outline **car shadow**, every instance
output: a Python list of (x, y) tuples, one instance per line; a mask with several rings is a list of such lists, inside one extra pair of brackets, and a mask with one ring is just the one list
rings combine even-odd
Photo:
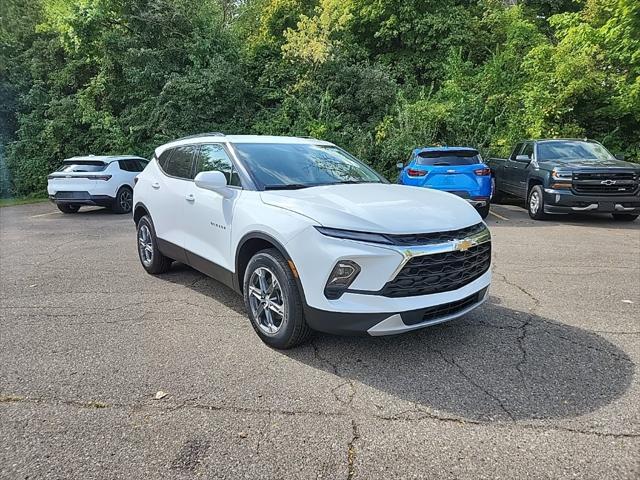
[(549, 319), (500, 306), (495, 297), (476, 310), (456, 321), (392, 337), (343, 337), (319, 335), (313, 340), (313, 348), (289, 350), (282, 353), (295, 360), (425, 407), (479, 421), (496, 419), (513, 420), (572, 417), (593, 411), (620, 397), (630, 386), (634, 369), (633, 363), (625, 353), (599, 335)]
[[(598, 334), (554, 320), (502, 306), (498, 297), (492, 296), (483, 306), (458, 320), (393, 337), (343, 337), (317, 333), (310, 344), (280, 353), (294, 360), (351, 381), (356, 381), (374, 389), (422, 406), (474, 420), (504, 419), (509, 420), (571, 417), (591, 412), (614, 401), (629, 388), (634, 372), (634, 365), (626, 353)], [(180, 263), (176, 263), (169, 272), (159, 277), (212, 297), (240, 315), (246, 315), (242, 297), (225, 286)]]

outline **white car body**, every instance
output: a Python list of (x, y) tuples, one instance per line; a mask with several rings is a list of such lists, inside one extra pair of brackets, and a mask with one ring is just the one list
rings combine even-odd
[[(205, 135), (186, 138), (158, 147), (147, 168), (140, 175), (134, 190), (134, 221), (148, 214), (153, 221), (160, 251), (172, 259), (184, 262), (240, 291), (247, 262), (246, 255), (266, 242), (277, 248), (288, 261), (298, 277), (307, 324), (315, 330), (342, 334), (366, 332), (372, 335), (396, 334), (453, 319), (471, 311), (486, 299), (491, 279), (490, 258), (490, 234), (476, 210), (461, 198), (441, 191), (384, 183), (342, 184), (292, 190), (261, 190), (244, 181), (247, 169), (235, 149), (242, 144), (303, 144), (334, 146), (329, 143), (313, 139), (283, 137)], [(399, 296), (379, 293), (415, 258), (425, 258), (435, 254), (466, 255), (465, 250), (476, 248), (484, 248), (488, 258), (471, 280), (450, 290), (422, 295), (413, 290)], [(201, 188), (191, 179), (176, 178), (165, 173), (157, 160), (168, 150), (179, 146), (219, 144), (226, 149), (240, 175), (242, 186), (226, 186), (225, 190), (213, 191)], [(337, 262), (342, 260), (355, 261), (362, 269), (347, 290), (337, 299), (326, 298), (325, 285)], [(423, 235), (426, 240), (399, 244), (386, 244), (329, 236), (320, 232), (317, 227), (371, 234), (396, 235)], [(441, 232), (451, 237), (436, 240)]]
[[(122, 187), (127, 187), (131, 193), (135, 183), (134, 179), (144, 168), (149, 161), (138, 156), (96, 156), (90, 155), (72, 157), (64, 161), (61, 169), (49, 175), (47, 189), (50, 200), (57, 204), (88, 205), (112, 206), (116, 202), (118, 193)], [(130, 168), (128, 171), (122, 167), (126, 164)]]

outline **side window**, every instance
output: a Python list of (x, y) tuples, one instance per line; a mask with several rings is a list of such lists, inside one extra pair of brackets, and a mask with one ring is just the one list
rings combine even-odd
[(157, 160), (161, 168), (166, 172), (167, 164), (168, 166), (168, 161), (171, 156), (172, 152), (173, 154), (173, 149), (166, 149), (160, 156)]
[(518, 143), (515, 147), (511, 155), (510, 159), (515, 161), (517, 155), (519, 155), (522, 150), (523, 144), (524, 143)]
[(219, 171), (223, 173), (227, 180), (227, 184), (233, 186), (241, 186), (240, 180), (231, 160), (223, 146), (219, 144), (202, 144), (196, 158), (196, 164), (195, 175), (201, 172), (208, 171)]
[(192, 163), (194, 154), (196, 147), (192, 145), (185, 145), (173, 149), (173, 153), (168, 161), (167, 165), (164, 169), (167, 174), (178, 178), (189, 179), (193, 179), (192, 170)]
[(130, 159), (126, 160), (119, 160), (118, 162), (121, 170), (131, 172), (140, 172), (141, 170), (137, 161), (137, 160), (133, 159)]
[(147, 160), (143, 160), (137, 159), (139, 160), (136, 160), (140, 172), (144, 170), (148, 164), (149, 163)]
[(526, 155), (530, 158), (528, 159), (532, 159), (533, 155), (533, 150), (534, 148), (533, 143), (527, 143), (524, 148), (521, 154), (524, 155)]

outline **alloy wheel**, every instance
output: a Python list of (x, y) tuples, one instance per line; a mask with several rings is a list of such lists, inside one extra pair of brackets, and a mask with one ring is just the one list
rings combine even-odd
[(534, 190), (531, 194), (530, 198), (529, 203), (530, 212), (534, 215), (537, 213), (540, 207), (540, 198), (538, 192)]
[(132, 202), (132, 196), (131, 192), (127, 189), (125, 189), (121, 192), (119, 200), (120, 209), (121, 207), (122, 211), (127, 212), (131, 210)]
[(283, 324), (285, 307), (285, 302), (281, 287), (274, 273), (266, 267), (258, 267), (251, 275), (249, 282), (249, 301), (252, 315), (259, 329), (265, 334), (270, 336), (274, 335), (279, 331)]
[(152, 264), (153, 258), (153, 244), (151, 234), (149, 227), (145, 224), (140, 226), (138, 233), (138, 247), (141, 260), (144, 266), (148, 267)]

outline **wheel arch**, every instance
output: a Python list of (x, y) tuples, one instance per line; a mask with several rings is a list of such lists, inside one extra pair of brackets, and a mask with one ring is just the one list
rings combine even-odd
[(543, 179), (539, 177), (531, 177), (528, 179), (527, 188), (527, 196), (529, 195), (528, 194), (535, 185), (539, 185), (543, 187), (544, 189), (544, 183), (545, 183)]
[(135, 204), (133, 211), (133, 219), (136, 226), (141, 218), (146, 215), (150, 216), (149, 212), (147, 208), (142, 202), (139, 202)]

